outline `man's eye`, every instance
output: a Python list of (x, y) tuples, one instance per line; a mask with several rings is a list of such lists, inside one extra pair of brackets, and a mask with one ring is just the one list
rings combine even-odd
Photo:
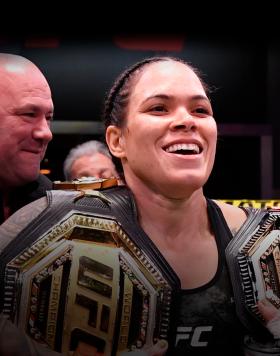
[(21, 115), (25, 116), (30, 117), (35, 117), (35, 113), (33, 112), (26, 112)]

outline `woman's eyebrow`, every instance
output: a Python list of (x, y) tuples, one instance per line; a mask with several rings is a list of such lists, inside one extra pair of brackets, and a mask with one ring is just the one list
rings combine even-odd
[[(156, 95), (152, 95), (146, 98), (143, 102), (144, 103), (150, 100), (155, 98), (160, 99), (169, 100), (175, 97), (171, 95), (161, 94), (154, 94)], [(191, 99), (189, 100), (196, 101), (202, 100), (207, 102), (210, 103), (210, 101), (208, 97), (203, 95), (195, 95), (189, 98)]]

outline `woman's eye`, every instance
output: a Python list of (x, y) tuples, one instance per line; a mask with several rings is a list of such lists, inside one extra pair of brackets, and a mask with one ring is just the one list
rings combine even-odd
[(153, 106), (150, 110), (150, 111), (155, 112), (165, 112), (167, 111), (165, 107), (162, 105), (155, 105), (157, 106)]
[(196, 108), (195, 111), (196, 113), (201, 114), (208, 114), (209, 115), (210, 114), (208, 109), (202, 108), (203, 107), (200, 108)]

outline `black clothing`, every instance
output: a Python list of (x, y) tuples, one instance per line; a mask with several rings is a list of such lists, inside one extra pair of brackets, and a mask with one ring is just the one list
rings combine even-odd
[[(37, 180), (17, 188), (11, 192), (10, 197), (10, 203), (9, 205), (11, 210), (11, 214), (33, 201), (45, 196), (45, 192), (52, 189), (52, 183), (47, 177), (43, 175), (39, 175)], [(0, 225), (5, 221), (4, 216), (2, 195), (0, 191)]]
[(222, 355), (233, 355), (238, 356), (243, 355), (242, 347), (243, 343), (243, 339), (246, 332), (237, 317), (234, 303), (232, 289), (226, 264), (225, 257), (225, 249), (230, 240), (232, 235), (219, 207), (212, 201), (208, 199), (208, 214), (212, 230), (215, 236), (217, 245), (219, 258), (217, 271), (213, 279), (203, 286), (193, 289), (185, 290), (181, 290), (180, 297), (180, 309), (177, 327), (176, 344), (176, 355), (186, 355), (190, 356), (199, 355), (215, 356)]

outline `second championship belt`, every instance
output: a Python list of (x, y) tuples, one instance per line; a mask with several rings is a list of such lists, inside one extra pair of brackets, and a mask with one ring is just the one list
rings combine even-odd
[[(257, 302), (265, 298), (280, 310), (280, 210), (252, 210), (247, 220), (236, 235), (229, 244), (226, 250), (226, 256), (231, 277), (238, 316), (248, 328), (262, 334), (266, 331), (262, 326), (264, 321), (258, 310)], [(256, 319), (261, 323), (255, 323)]]
[[(151, 345), (159, 339), (166, 339), (172, 345), (174, 334), (172, 328), (172, 309), (175, 305), (174, 300), (179, 283), (173, 272), (168, 268), (150, 240), (138, 224), (135, 205), (130, 191), (124, 187), (113, 186), (112, 180), (95, 180), (93, 188), (88, 182), (58, 184), (58, 190), (48, 192), (48, 207), (23, 230), (5, 249), (0, 256), (2, 281), (1, 309), (18, 327), (38, 342), (46, 344), (51, 348), (66, 355), (70, 355), (83, 344), (102, 355), (120, 355), (123, 351), (138, 350), (144, 345)], [(64, 191), (60, 188), (73, 189)]]

